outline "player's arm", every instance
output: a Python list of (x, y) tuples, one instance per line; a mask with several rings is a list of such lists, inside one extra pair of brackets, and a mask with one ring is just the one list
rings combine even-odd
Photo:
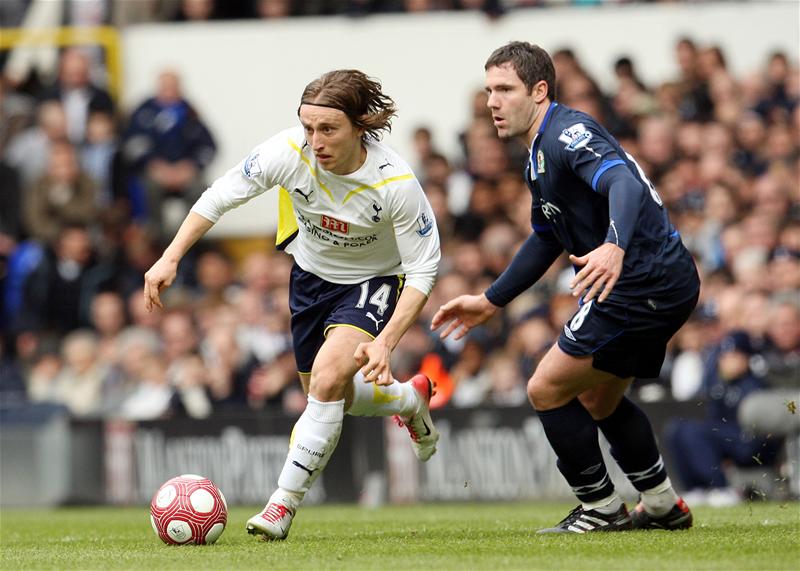
[[(576, 124), (564, 130), (559, 139), (550, 149), (555, 159), (581, 179), (593, 192), (607, 197), (609, 202), (609, 225), (605, 243), (616, 245), (625, 250), (633, 236), (645, 195), (645, 185), (641, 179), (636, 176), (620, 154), (621, 149), (608, 133), (591, 120)], [(579, 142), (565, 146), (558, 144), (570, 141), (570, 134)]]
[(594, 191), (609, 198), (609, 224), (605, 241), (601, 246), (582, 256), (570, 255), (570, 261), (581, 268), (570, 283), (574, 296), (583, 296), (584, 301), (590, 301), (599, 293), (598, 302), (605, 301), (622, 273), (624, 254), (633, 236), (644, 196), (644, 186), (628, 167), (618, 152), (619, 148), (605, 131), (592, 121), (588, 120), (563, 130), (558, 140), (568, 145), (555, 147), (558, 159), (564, 163)]
[(428, 299), (427, 295), (412, 286), (408, 286), (403, 289), (391, 318), (382, 331), (372, 342), (360, 344), (355, 353), (355, 358), (366, 380), (375, 382), (380, 385), (387, 385), (392, 383), (392, 377), (389, 364), (391, 353), (407, 330), (416, 320)]
[(532, 217), (534, 231), (518, 250), (508, 267), (482, 295), (463, 295), (451, 300), (439, 309), (432, 320), (431, 329), (435, 330), (447, 323), (439, 337), (445, 338), (455, 331), (454, 339), (461, 339), (470, 329), (487, 321), (499, 309), (536, 283), (558, 257), (563, 249), (553, 233), (539, 206), (533, 206)]
[(545, 226), (548, 230), (532, 233), (519, 249), (509, 265), (506, 269), (485, 292), (486, 299), (497, 307), (503, 307), (538, 281), (547, 270), (563, 251), (561, 244), (553, 237), (549, 227)]
[(598, 186), (598, 193), (607, 194), (609, 202), (609, 213), (610, 223), (605, 243), (613, 244), (624, 250), (628, 248), (634, 233), (646, 194), (643, 184), (626, 168), (613, 168), (603, 175)]
[(251, 153), (247, 159), (231, 169), (211, 185), (195, 203), (170, 244), (159, 259), (146, 273), (144, 279), (144, 293), (145, 307), (150, 312), (154, 306), (164, 308), (160, 299), (160, 292), (171, 285), (176, 277), (178, 264), (186, 253), (219, 219), (225, 212), (242, 204), (259, 195), (275, 184), (269, 169), (260, 155), (270, 156), (270, 148), (275, 145), (272, 139)]
[(388, 201), (402, 266), (405, 272), (405, 286), (392, 316), (374, 342), (360, 344), (354, 356), (366, 380), (389, 385), (392, 381), (389, 361), (391, 352), (410, 326), (415, 322), (426, 302), (435, 282), (441, 255), (438, 231), (431, 207), (417, 181), (413, 180), (404, 186), (393, 190)]
[(598, 302), (605, 301), (622, 273), (624, 255), (633, 237), (646, 192), (643, 183), (625, 166), (620, 165), (607, 169), (595, 182), (596, 192), (609, 196), (609, 226), (604, 244), (582, 257), (570, 256), (571, 261), (582, 268), (574, 277), (571, 283), (574, 295), (580, 295), (585, 291), (584, 300), (589, 301), (599, 293)]
[(160, 292), (172, 284), (177, 274), (177, 268), (180, 261), (189, 249), (213, 226), (213, 222), (194, 212), (189, 212), (175, 236), (160, 258), (146, 273), (144, 277), (144, 297), (146, 310), (151, 311), (154, 306), (164, 308), (160, 298)]
[(375, 340), (380, 342), (388, 347), (389, 351), (393, 351), (402, 337), (408, 329), (416, 320), (428, 299), (429, 296), (412, 286), (408, 286), (403, 289), (391, 318), (382, 331)]

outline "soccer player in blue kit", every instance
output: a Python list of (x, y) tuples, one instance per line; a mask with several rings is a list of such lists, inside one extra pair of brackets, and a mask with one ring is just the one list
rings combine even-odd
[[(500, 138), (519, 137), (531, 151), (524, 175), (533, 197), (532, 232), (501, 276), (482, 294), (460, 296), (440, 307), (432, 322), (433, 329), (445, 326), (440, 336), (460, 338), (536, 282), (565, 249), (577, 272), (570, 285), (580, 305), (528, 382), (528, 394), (558, 460), (558, 467), (581, 503), (554, 527), (539, 533), (577, 533), (639, 529), (686, 529), (692, 526), (692, 513), (671, 485), (646, 414), (624, 395), (634, 377), (655, 377), (661, 369), (667, 342), (693, 312), (699, 294), (699, 280), (693, 260), (670, 221), (658, 193), (637, 163), (602, 126), (589, 116), (555, 102), (555, 70), (548, 53), (539, 47), (525, 42), (512, 42), (496, 50), (485, 63), (487, 100)], [(612, 456), (640, 494), (640, 502), (630, 514), (608, 476), (598, 440), (598, 428), (610, 443)]]

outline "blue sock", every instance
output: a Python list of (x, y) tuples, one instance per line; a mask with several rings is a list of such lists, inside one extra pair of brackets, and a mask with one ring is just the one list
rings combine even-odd
[(597, 421), (597, 425), (602, 431), (611, 446), (611, 453), (635, 488), (640, 492), (651, 489), (665, 481), (667, 474), (657, 446), (652, 428), (648, 419), (642, 410), (625, 396), (615, 411), (607, 418)]
[(584, 503), (595, 502), (611, 496), (615, 493), (614, 487), (608, 475), (602, 456), (598, 440), (597, 426), (589, 413), (576, 398), (561, 407), (544, 411), (537, 411), (548, 439), (558, 459), (558, 467), (580, 501)]

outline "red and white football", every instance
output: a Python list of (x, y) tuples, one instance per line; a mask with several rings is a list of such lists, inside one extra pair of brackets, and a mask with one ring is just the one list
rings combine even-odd
[(154, 531), (166, 544), (212, 544), (218, 539), (224, 530), (227, 520), (227, 504), (221, 491), (208, 479), (198, 475), (185, 474), (171, 479), (164, 483), (155, 494), (150, 504), (151, 522)]

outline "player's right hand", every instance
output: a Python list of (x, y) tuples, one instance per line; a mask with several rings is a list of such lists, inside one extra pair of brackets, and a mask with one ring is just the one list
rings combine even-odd
[(177, 276), (177, 262), (166, 259), (162, 257), (147, 271), (144, 277), (144, 297), (145, 309), (150, 313), (155, 305), (163, 310), (163, 305), (160, 299), (160, 292), (170, 286)]
[(435, 330), (447, 323), (445, 329), (440, 333), (440, 338), (445, 338), (455, 331), (454, 340), (462, 339), (470, 329), (485, 322), (497, 311), (498, 307), (489, 302), (485, 295), (462, 295), (441, 306), (433, 318), (431, 324), (431, 330)]

